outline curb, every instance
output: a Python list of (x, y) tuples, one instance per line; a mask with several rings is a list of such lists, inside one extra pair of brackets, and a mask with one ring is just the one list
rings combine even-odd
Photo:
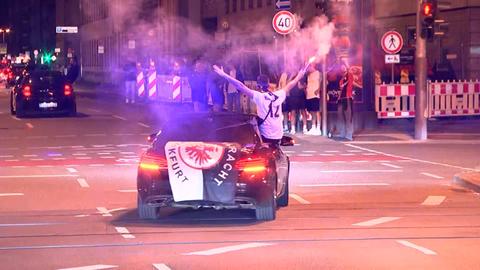
[(480, 172), (476, 171), (478, 172), (465, 172), (455, 175), (453, 181), (454, 183), (474, 191), (478, 193), (480, 193)]

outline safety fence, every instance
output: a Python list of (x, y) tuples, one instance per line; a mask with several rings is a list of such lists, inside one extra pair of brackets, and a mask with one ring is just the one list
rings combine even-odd
[[(428, 106), (428, 117), (468, 116), (471, 115), (480, 115), (480, 82), (478, 81), (431, 82), (427, 82), (428, 96), (427, 94)], [(387, 85), (384, 84), (375, 86), (375, 101), (377, 116), (380, 119), (393, 118), (408, 118), (415, 117), (415, 84), (391, 84)]]

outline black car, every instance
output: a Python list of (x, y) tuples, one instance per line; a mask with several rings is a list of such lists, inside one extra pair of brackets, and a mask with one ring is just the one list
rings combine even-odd
[[(288, 184), (289, 176), (289, 160), (280, 147), (262, 142), (255, 116), (229, 113), (191, 113), (176, 116), (166, 121), (161, 131), (151, 136), (152, 145), (142, 156), (138, 169), (137, 185), (138, 191), (138, 212), (141, 219), (156, 219), (161, 209), (165, 207), (183, 208), (244, 209), (254, 209), (258, 220), (275, 220), (277, 206), (287, 206), (289, 198)], [(294, 145), (291, 138), (283, 137), (282, 145)]]
[(44, 114), (67, 114), (73, 116), (77, 114), (75, 95), (72, 84), (67, 82), (64, 75), (60, 71), (42, 70), (25, 70), (11, 90), (10, 103), (11, 111), (12, 115), (16, 114), (19, 118), (27, 115)]

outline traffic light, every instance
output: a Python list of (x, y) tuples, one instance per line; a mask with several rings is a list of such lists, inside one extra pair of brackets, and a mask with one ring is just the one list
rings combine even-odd
[(423, 23), (422, 36), (427, 39), (432, 40), (435, 32), (434, 27), (437, 11), (437, 0), (423, 0), (422, 3), (421, 10), (421, 14), (423, 19)]
[(51, 63), (52, 61), (52, 55), (49, 53), (45, 53), (42, 55), (42, 59), (41, 57), (42, 64), (47, 64), (47, 65)]

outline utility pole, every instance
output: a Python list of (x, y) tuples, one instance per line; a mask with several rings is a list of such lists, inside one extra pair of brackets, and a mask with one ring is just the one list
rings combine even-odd
[(325, 54), (323, 57), (322, 55), (322, 84), (321, 99), (320, 97), (321, 103), (322, 116), (321, 118), (322, 124), (321, 122), (322, 128), (322, 134), (324, 137), (328, 137), (327, 119), (328, 115), (327, 104), (327, 84), (326, 80), (327, 80), (326, 68), (327, 62), (327, 58)]
[(423, 19), (423, 0), (417, 0), (417, 10), (416, 33), (416, 46), (415, 69), (415, 84), (416, 88), (415, 103), (415, 140), (427, 140), (427, 118), (428, 114), (427, 103), (427, 63), (426, 40), (426, 35), (424, 34)]

